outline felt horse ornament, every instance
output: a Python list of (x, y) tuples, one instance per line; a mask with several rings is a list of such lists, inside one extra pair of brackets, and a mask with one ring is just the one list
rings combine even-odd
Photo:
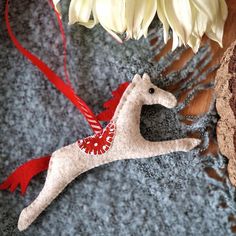
[(81, 174), (95, 167), (111, 162), (119, 160), (129, 159), (146, 158), (178, 151), (188, 152), (199, 144), (200, 140), (192, 138), (187, 138), (175, 140), (157, 142), (153, 142), (145, 140), (140, 133), (139, 126), (141, 109), (144, 104), (151, 105), (156, 104), (160, 104), (168, 108), (174, 108), (177, 102), (175, 98), (172, 94), (157, 87), (152, 84), (148, 75), (144, 74), (142, 78), (138, 75), (135, 75), (132, 81), (125, 90), (122, 96), (111, 120), (103, 131), (55, 151), (50, 158), (49, 166), (45, 184), (38, 197), (26, 208), (22, 211), (19, 219), (18, 226), (19, 230), (25, 230), (37, 217), (59, 194), (71, 181)]
[[(96, 117), (84, 101), (80, 97), (76, 95), (70, 85), (66, 83), (42, 61), (23, 47), (15, 37), (10, 26), (8, 16), (8, 2), (7, 0), (5, 15), (6, 23), (9, 35), (17, 49), (42, 71), (48, 80), (60, 91), (80, 110), (87, 120), (95, 134), (89, 137), (79, 140), (72, 144), (55, 151), (52, 155), (32, 160), (27, 162), (21, 166), (15, 171), (0, 185), (0, 189), (9, 189), (13, 192), (20, 184), (22, 193), (24, 194), (29, 183), (32, 178), (39, 173), (48, 169), (46, 180), (43, 188), (36, 199), (27, 207), (21, 212), (18, 223), (18, 229), (21, 231), (26, 229), (40, 214), (66, 187), (71, 182), (79, 175), (91, 169), (104, 164), (120, 160), (128, 159), (147, 158), (179, 151), (187, 152), (191, 150), (200, 143), (200, 139), (190, 138), (186, 138), (174, 140), (157, 142), (148, 141), (143, 138), (140, 132), (140, 117), (142, 106), (145, 105), (161, 104), (167, 108), (174, 108), (177, 103), (176, 97), (170, 93), (159, 88), (152, 83), (149, 76), (145, 73), (142, 77), (139, 75), (135, 75), (131, 83), (126, 82), (119, 86), (117, 90), (113, 92), (113, 98), (104, 104), (105, 110)], [(99, 121), (109, 121), (108, 125), (103, 129)]]

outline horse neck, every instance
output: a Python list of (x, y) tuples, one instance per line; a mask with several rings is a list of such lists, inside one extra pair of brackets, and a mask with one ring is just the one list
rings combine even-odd
[(139, 129), (140, 123), (140, 117), (142, 105), (143, 105), (141, 100), (139, 100), (137, 95), (136, 94), (131, 92), (133, 88), (135, 85), (131, 84), (127, 89), (122, 97), (120, 102), (117, 108), (112, 120), (116, 123), (116, 132), (118, 133), (122, 133), (123, 136), (126, 135), (134, 137), (140, 136), (140, 127)]

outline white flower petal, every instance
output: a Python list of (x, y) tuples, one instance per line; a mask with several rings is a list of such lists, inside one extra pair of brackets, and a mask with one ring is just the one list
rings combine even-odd
[(192, 32), (193, 25), (192, 12), (190, 2), (187, 0), (169, 0), (164, 2), (164, 10), (167, 20), (173, 31), (177, 32), (176, 33), (180, 38), (185, 45), (187, 42)]
[(195, 22), (194, 21), (194, 26), (193, 30), (192, 35), (198, 38), (201, 38), (204, 34), (207, 28), (207, 22), (208, 24), (207, 18), (204, 13), (200, 12), (195, 9), (193, 9), (194, 18)]
[(223, 34), (223, 30), (224, 22), (220, 21), (218, 21), (215, 25), (211, 25), (207, 28), (206, 35), (211, 39), (214, 41), (216, 41), (222, 48), (223, 44), (222, 46)]
[(119, 43), (123, 43), (122, 39), (113, 31), (103, 26), (106, 31)]
[(179, 38), (178, 39), (178, 47), (181, 47), (183, 44), (182, 40)]
[(61, 14), (61, 10), (60, 3), (59, 5), (60, 0), (54, 0), (52, 1), (56, 10), (59, 14)]
[(228, 8), (226, 3), (225, 0), (219, 0), (221, 13), (222, 20), (225, 21), (227, 19), (228, 13)]
[(209, 22), (207, 29), (206, 35), (211, 39), (217, 42), (222, 48), (223, 46), (222, 42), (223, 40), (224, 24), (228, 14), (228, 11), (227, 6), (224, 0), (219, 0), (219, 7), (217, 16), (219, 16), (211, 23)]
[(100, 23), (104, 28), (114, 32), (116, 33), (123, 34), (126, 28), (125, 19), (125, 4), (124, 0), (96, 0), (95, 5), (95, 9), (97, 18)]
[[(123, 42), (118, 35), (126, 32), (126, 40), (131, 38), (138, 39), (143, 36), (147, 37), (148, 29), (154, 17), (156, 12), (160, 20), (163, 24), (164, 32), (164, 42), (168, 42), (169, 32), (169, 27), (171, 27), (173, 34), (173, 41), (172, 50), (179, 46), (188, 44), (196, 53), (200, 45), (201, 39), (204, 33), (210, 38), (222, 45), (223, 29), (228, 12), (227, 6), (224, 0), (71, 0), (69, 11), (69, 23), (72, 24), (76, 22), (90, 28), (99, 22), (114, 38), (120, 42)], [(53, 0), (56, 9), (59, 11), (59, 4), (60, 0)]]
[(93, 5), (93, 0), (71, 0), (71, 2), (69, 8), (69, 24), (73, 24), (77, 22), (80, 23), (87, 23), (89, 22), (92, 11)]
[(219, 1), (217, 0), (192, 0), (192, 2), (196, 8), (197, 8), (199, 12), (203, 12), (210, 20), (212, 23), (217, 17), (217, 15), (219, 7)]
[(167, 43), (169, 36), (169, 24), (164, 13), (164, 0), (157, 0), (157, 13), (159, 18), (163, 25), (164, 33), (164, 42)]
[(95, 10), (95, 6), (93, 6), (92, 13), (93, 17), (92, 18), (94, 19), (91, 19), (86, 22), (79, 22), (79, 24), (91, 29), (92, 28), (98, 23), (99, 23), (97, 18)]
[(145, 11), (146, 0), (145, 1), (141, 0), (126, 0), (125, 9), (125, 15), (127, 27), (127, 33), (128, 37), (137, 39), (140, 34), (141, 29), (141, 25), (144, 17)]
[(191, 35), (187, 44), (191, 47), (194, 53), (198, 53), (197, 52), (199, 49), (201, 41), (201, 38), (193, 36), (194, 35)]
[(145, 0), (146, 4), (145, 8), (144, 17), (142, 23), (142, 31), (144, 36), (147, 37), (148, 29), (156, 13), (157, 4), (156, 0)]
[(175, 32), (174, 30), (173, 32), (173, 37), (172, 50), (173, 51), (177, 48), (179, 44), (179, 40), (178, 36)]
[(54, 4), (55, 9), (59, 14), (60, 16), (61, 14), (61, 9), (60, 0), (52, 0), (53, 6)]

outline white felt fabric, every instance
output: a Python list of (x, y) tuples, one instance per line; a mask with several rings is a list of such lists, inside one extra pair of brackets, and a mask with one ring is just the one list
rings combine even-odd
[[(54, 152), (50, 161), (48, 172), (45, 184), (38, 197), (27, 207), (22, 211), (19, 219), (18, 226), (20, 231), (25, 230), (38, 216), (59, 194), (70, 182), (82, 173), (87, 171), (95, 167), (111, 162), (119, 160), (127, 159), (146, 158), (178, 151), (188, 152), (200, 143), (199, 139), (188, 138), (168, 141), (156, 142), (147, 141), (142, 136), (139, 129), (140, 117), (142, 105), (146, 104), (150, 105), (155, 104), (160, 104), (166, 107), (171, 108), (175, 107), (177, 103), (176, 99), (172, 94), (158, 88), (152, 84), (148, 75), (144, 74), (142, 78), (138, 75), (135, 76), (133, 80), (124, 93), (114, 115), (112, 120), (116, 123), (116, 133), (111, 148), (105, 153), (101, 155), (92, 156), (81, 151), (77, 142), (62, 148)], [(152, 94), (148, 93), (150, 88), (154, 88), (155, 92)]]

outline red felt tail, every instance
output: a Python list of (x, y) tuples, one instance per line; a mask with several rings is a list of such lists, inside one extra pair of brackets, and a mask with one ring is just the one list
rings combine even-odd
[(20, 185), (21, 187), (21, 194), (24, 195), (30, 182), (33, 177), (42, 172), (48, 169), (49, 159), (50, 161), (51, 156), (47, 156), (32, 160), (31, 160), (25, 163), (16, 169), (0, 186), (0, 190), (4, 190), (8, 189), (12, 192), (14, 192), (16, 188)]

